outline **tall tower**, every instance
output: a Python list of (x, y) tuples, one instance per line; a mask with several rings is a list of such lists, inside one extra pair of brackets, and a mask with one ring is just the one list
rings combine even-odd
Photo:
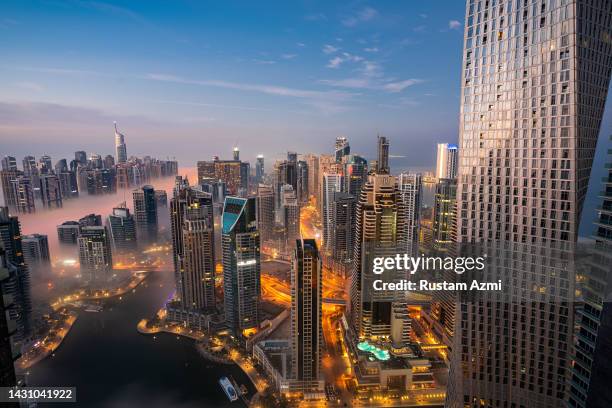
[(171, 225), (177, 293), (183, 309), (195, 311), (209, 311), (215, 308), (214, 277), (215, 279), (214, 228), (212, 195), (187, 185), (183, 185), (175, 191), (175, 195), (170, 201), (171, 215)]
[(136, 225), (134, 217), (124, 203), (120, 207), (113, 208), (112, 212), (107, 219), (107, 224), (113, 248), (116, 253), (123, 251), (129, 252), (136, 250), (137, 244)]
[(291, 279), (291, 337), (293, 378), (302, 382), (303, 390), (315, 390), (320, 388), (319, 380), (321, 375), (321, 362), (323, 341), (322, 324), (322, 265), (320, 256), (315, 239), (297, 239), (294, 249)]
[(50, 172), (41, 175), (39, 181), (40, 179), (40, 192), (42, 200), (43, 207), (48, 208), (62, 208), (62, 198), (60, 180), (56, 174)]
[(118, 123), (114, 122), (115, 136), (116, 160), (117, 163), (123, 163), (127, 162), (127, 150), (125, 142), (125, 138), (123, 134), (119, 133), (117, 129), (117, 124)]
[(222, 215), (222, 259), (224, 279), (224, 299), (226, 323), (235, 336), (247, 335), (249, 331), (258, 327), (259, 323), (259, 303), (261, 294), (260, 279), (260, 236), (257, 228), (256, 203), (254, 198), (226, 197)]
[(361, 340), (388, 339), (396, 346), (401, 347), (409, 341), (410, 321), (407, 315), (407, 306), (404, 294), (396, 291), (376, 291), (372, 289), (374, 280), (392, 281), (407, 278), (406, 272), (391, 270), (380, 275), (374, 275), (372, 271), (374, 257), (394, 256), (405, 252), (408, 233), (404, 203), (397, 179), (387, 174), (372, 174), (362, 189), (356, 212), (353, 274), (351, 279), (350, 302), (352, 323), (357, 337)]
[(240, 152), (238, 147), (237, 146), (233, 148), (233, 160), (236, 161), (240, 161)]
[(258, 223), (260, 232), (261, 242), (264, 243), (270, 241), (272, 238), (275, 219), (274, 196), (274, 190), (272, 186), (262, 184), (258, 184), (257, 199)]
[(350, 146), (347, 138), (345, 137), (337, 137), (335, 143), (335, 154), (336, 162), (341, 163), (344, 156), (348, 156), (350, 153)]
[(612, 9), (609, 1), (570, 0), (559, 2), (509, 2), (505, 4), (468, 0), (466, 6), (459, 145), (460, 157), (458, 176), (458, 242), (481, 242), (487, 240), (500, 240), (529, 243), (548, 241), (574, 242), (577, 238), (578, 228), (606, 98), (612, 63), (612, 42), (610, 38), (610, 21)]
[(31, 268), (44, 267), (50, 267), (50, 257), (48, 239), (47, 235), (37, 234), (31, 234), (22, 236), (22, 245), (24, 260), (27, 265)]
[(378, 136), (378, 145), (377, 154), (376, 173), (379, 174), (390, 174), (389, 159), (389, 142), (386, 137), (382, 136)]
[(80, 229), (78, 240), (80, 265), (82, 273), (90, 280), (94, 281), (100, 278), (106, 278), (113, 267), (112, 258), (112, 252), (110, 239), (107, 228), (103, 226), (85, 226)]
[(458, 148), (456, 144), (442, 143), (437, 143), (437, 153), (436, 170), (435, 175), (437, 179), (455, 179), (457, 174), (458, 154)]
[(398, 178), (398, 185), (404, 209), (405, 216), (401, 221), (406, 224), (406, 243), (405, 252), (411, 256), (418, 256), (418, 248), (420, 228), (420, 214), (422, 198), (422, 178), (421, 174), (409, 173), (401, 173)]
[(323, 177), (321, 189), (321, 208), (323, 240), (323, 246), (325, 254), (331, 253), (334, 243), (332, 239), (332, 232), (334, 228), (333, 221), (333, 202), (335, 193), (342, 191), (342, 182), (343, 178), (341, 174), (325, 173)]
[(4, 247), (5, 255), (8, 262), (13, 265), (13, 272), (10, 277), (1, 284), (2, 293), (10, 295), (13, 298), (14, 306), (8, 310), (10, 319), (17, 323), (17, 332), (15, 336), (15, 340), (22, 340), (27, 338), (31, 334), (32, 326), (32, 304), (31, 291), (30, 272), (24, 258), (23, 253), (21, 229), (18, 217), (10, 216), (7, 207), (0, 207), (0, 246)]
[(261, 184), (263, 180), (265, 175), (264, 158), (265, 157), (261, 154), (257, 156), (256, 161), (256, 166), (255, 170), (256, 174), (256, 182)]
[(134, 214), (138, 231), (138, 235), (142, 241), (149, 242), (154, 242), (157, 238), (158, 227), (157, 212), (157, 200), (155, 196), (155, 191), (153, 187), (149, 185), (145, 185), (140, 189), (136, 189), (133, 191), (134, 209)]

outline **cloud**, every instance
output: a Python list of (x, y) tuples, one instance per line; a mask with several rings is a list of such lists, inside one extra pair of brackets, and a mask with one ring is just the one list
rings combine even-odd
[(333, 69), (340, 67), (341, 63), (342, 65), (343, 59), (340, 57), (335, 57), (331, 59), (326, 66), (329, 68), (335, 68)]
[(326, 66), (329, 68), (339, 68), (341, 64), (347, 62), (351, 62), (355, 63), (363, 61), (364, 59), (363, 57), (345, 52), (341, 53), (343, 54), (338, 55), (333, 58), (329, 60), (328, 64)]
[(327, 16), (323, 13), (312, 13), (314, 14), (309, 14), (304, 17), (305, 20), (310, 21), (323, 21), (327, 20)]
[(450, 20), (448, 24), (449, 29), (456, 30), (461, 28), (462, 24), (457, 20)]
[(306, 45), (306, 44), (302, 42), (298, 42), (297, 41), (296, 46), (301, 47), (305, 47)]
[(375, 53), (379, 51), (379, 48), (375, 47), (371, 47), (367, 48), (364, 48), (365, 53), (366, 52)]
[(299, 55), (292, 53), (281, 54), (281, 58), (288, 60), (296, 58)]
[(429, 18), (428, 17), (428, 15), (424, 13), (420, 13), (422, 14), (419, 14), (419, 17), (423, 19)]
[(7, 29), (16, 25), (19, 25), (19, 22), (16, 20), (8, 18), (2, 18), (4, 19), (0, 19), (0, 28), (5, 29)]
[(19, 82), (15, 83), (15, 87), (16, 86), (23, 89), (33, 91), (40, 92), (44, 90), (43, 86), (37, 83), (26, 81), (22, 82)]
[(427, 28), (427, 26), (425, 25), (419, 25), (411, 29), (415, 32), (424, 32)]
[(319, 82), (330, 86), (343, 88), (356, 89), (363, 89), (379, 91), (390, 93), (398, 93), (403, 91), (409, 87), (423, 82), (423, 80), (417, 79), (409, 79), (400, 81), (386, 82), (378, 80), (374, 78), (360, 77), (348, 78), (336, 80), (328, 79), (320, 80)]
[(325, 44), (322, 49), (323, 53), (327, 54), (331, 54), (336, 52), (340, 49), (329, 44)]
[(255, 64), (266, 65), (271, 65), (276, 64), (276, 61), (272, 60), (265, 60), (257, 59), (253, 59), (253, 62), (257, 63)]
[[(333, 113), (345, 108), (341, 105), (349, 101), (358, 94), (353, 93), (333, 91), (322, 91), (299, 89), (273, 85), (251, 84), (219, 80), (201, 80), (189, 79), (169, 74), (149, 73), (144, 78), (149, 80), (190, 85), (213, 87), (243, 91), (253, 92), (276, 96), (297, 98), (307, 105), (322, 109), (322, 113)], [(334, 109), (331, 108), (332, 105), (338, 105)]]
[(383, 89), (389, 92), (395, 93), (400, 92), (411, 86), (424, 82), (422, 80), (418, 79), (407, 79), (409, 80), (404, 80), (395, 82), (391, 82), (384, 85)]
[(366, 7), (354, 14), (345, 18), (341, 21), (344, 26), (350, 27), (354, 27), (360, 23), (369, 21), (378, 16), (378, 11), (371, 7)]

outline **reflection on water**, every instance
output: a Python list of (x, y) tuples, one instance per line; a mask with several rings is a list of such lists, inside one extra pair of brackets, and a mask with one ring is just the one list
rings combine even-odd
[(237, 366), (215, 364), (204, 359), (197, 353), (192, 340), (167, 334), (160, 334), (154, 337), (140, 334), (136, 331), (137, 322), (143, 317), (152, 315), (163, 303), (173, 289), (172, 271), (153, 272), (148, 280), (132, 294), (109, 302), (102, 312), (96, 313), (82, 312), (69, 335), (54, 355), (31, 368), (28, 378), (29, 385), (52, 386), (76, 386), (78, 406), (111, 407), (115, 406), (130, 407), (166, 407), (170, 406), (189, 407), (222, 407), (231, 405), (216, 381), (222, 376), (233, 376), (238, 383), (247, 385), (252, 393), (252, 387), (248, 379)]

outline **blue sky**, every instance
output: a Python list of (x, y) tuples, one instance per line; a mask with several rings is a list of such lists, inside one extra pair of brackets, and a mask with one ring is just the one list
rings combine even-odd
[(372, 158), (378, 131), (392, 139), (392, 154), (406, 156), (406, 166), (421, 167), (432, 165), (436, 141), (457, 140), (460, 65), (464, 6), (462, 1), (399, 1), (357, 2), (278, 1), (255, 2), (143, 1), (138, 2), (50, 1), (3, 1), (0, 7), (0, 121), (0, 150), (21, 156), (26, 153), (66, 155), (77, 149), (112, 153), (112, 120), (118, 120), (121, 131), (126, 134), (130, 154), (174, 155), (185, 164), (214, 155), (229, 156), (233, 144), (238, 144), (248, 160), (261, 152), (271, 158), (282, 156), (286, 150), (330, 152), (335, 136), (346, 135), (356, 151)]
[[(233, 145), (239, 145), (243, 157), (252, 161), (259, 152), (268, 156), (268, 166), (288, 150), (303, 152), (331, 152), (335, 136), (348, 136), (354, 151), (373, 158), (377, 132), (389, 136), (396, 167), (421, 169), (433, 166), (436, 142), (457, 140), (464, 2), (459, 0), (350, 2), (330, 1), (121, 1), (55, 0), (38, 1), (4, 0), (0, 5), (0, 153), (18, 156), (49, 154), (56, 160), (79, 149), (102, 154), (113, 153), (113, 120), (126, 136), (129, 154), (176, 157), (184, 167), (215, 155), (229, 157)], [(609, 108), (604, 121), (602, 135), (612, 134)]]

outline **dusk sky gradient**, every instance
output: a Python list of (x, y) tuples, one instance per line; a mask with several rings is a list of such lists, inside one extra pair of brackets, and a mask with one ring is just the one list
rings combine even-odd
[[(465, 1), (381, 1), (373, 2), (285, 1), (245, 2), (157, 1), (11, 1), (0, 3), (0, 153), (18, 156), (50, 154), (52, 158), (71, 157), (75, 149), (113, 155), (113, 120), (118, 122), (120, 131), (126, 135), (128, 154), (176, 157), (183, 167), (215, 155), (230, 157), (232, 145), (238, 145), (245, 159), (252, 161), (259, 152), (267, 156), (267, 167), (287, 151), (331, 153), (335, 136), (347, 135), (354, 151), (373, 159), (377, 132), (391, 138), (391, 155), (402, 156), (401, 167), (419, 169), (433, 167), (436, 142), (457, 141), (464, 11)], [(609, 107), (601, 130), (604, 135), (612, 133)]]

